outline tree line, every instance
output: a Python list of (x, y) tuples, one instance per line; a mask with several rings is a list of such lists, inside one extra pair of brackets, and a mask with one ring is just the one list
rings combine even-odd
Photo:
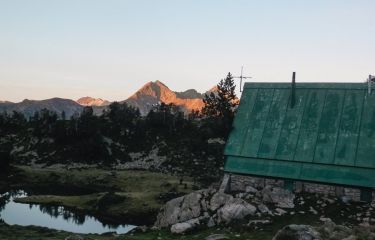
[(158, 146), (160, 154), (168, 156), (168, 164), (179, 171), (189, 171), (193, 173), (199, 170), (211, 168), (220, 169), (223, 165), (223, 144), (211, 144), (210, 139), (226, 139), (230, 131), (236, 107), (238, 103), (235, 93), (235, 87), (233, 79), (230, 73), (225, 78), (221, 80), (217, 86), (217, 92), (213, 92), (204, 97), (205, 107), (200, 111), (194, 111), (186, 116), (176, 105), (162, 103), (155, 107), (145, 116), (141, 116), (139, 110), (124, 103), (113, 102), (100, 116), (95, 115), (91, 107), (85, 107), (80, 115), (75, 115), (67, 120), (64, 112), (59, 115), (46, 109), (34, 113), (33, 117), (27, 118), (21, 113), (17, 112), (0, 114), (0, 155), (3, 154), (2, 163), (6, 165), (7, 161), (4, 156), (14, 150), (14, 142), (22, 142), (24, 147), (31, 146), (30, 150), (37, 151), (38, 158), (46, 162), (55, 163), (61, 163), (76, 162), (81, 163), (110, 165), (120, 161), (130, 161), (129, 152), (150, 152), (154, 146)]

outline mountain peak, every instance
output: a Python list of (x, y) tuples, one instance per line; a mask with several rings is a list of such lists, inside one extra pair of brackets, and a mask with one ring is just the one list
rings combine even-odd
[(167, 85), (162, 82), (158, 80), (157, 80), (154, 82), (157, 86), (166, 88), (170, 89), (166, 86)]
[(141, 89), (149, 88), (156, 89), (154, 90), (159, 89), (169, 90), (169, 88), (165, 85), (167, 84), (165, 84), (159, 80), (155, 80), (157, 81), (151, 81), (145, 84)]
[(169, 89), (164, 83), (159, 80), (151, 81), (146, 84), (129, 98), (125, 102), (139, 109), (142, 115), (146, 115), (154, 106), (161, 103), (170, 104), (174, 104), (180, 107), (183, 112), (187, 113), (193, 110), (200, 110), (204, 104), (202, 98), (204, 96), (193, 89), (188, 90), (184, 92), (175, 92)]

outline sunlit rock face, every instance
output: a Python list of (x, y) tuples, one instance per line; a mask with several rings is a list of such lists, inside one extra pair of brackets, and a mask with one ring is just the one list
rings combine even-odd
[(110, 104), (110, 102), (106, 100), (101, 99), (101, 98), (83, 97), (76, 101), (77, 103), (83, 106), (106, 106)]
[(149, 82), (125, 101), (130, 105), (138, 108), (142, 115), (146, 115), (155, 105), (162, 103), (169, 104), (173, 104), (179, 107), (182, 111), (186, 113), (190, 112), (194, 110), (201, 110), (204, 105), (203, 101), (204, 95), (200, 93), (193, 89), (188, 90), (183, 92), (175, 92), (169, 89), (166, 85), (159, 81)]

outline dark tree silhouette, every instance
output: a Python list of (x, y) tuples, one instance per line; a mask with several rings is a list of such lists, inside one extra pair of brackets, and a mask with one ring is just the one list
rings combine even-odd
[(222, 137), (227, 138), (228, 135), (231, 129), (231, 126), (234, 118), (235, 110), (238, 104), (238, 101), (235, 92), (235, 86), (233, 78), (229, 72), (225, 79), (222, 79), (217, 86), (217, 91), (206, 94), (203, 100), (205, 104), (204, 108), (202, 109), (202, 113), (207, 119), (210, 125), (217, 126), (217, 129), (215, 129)]

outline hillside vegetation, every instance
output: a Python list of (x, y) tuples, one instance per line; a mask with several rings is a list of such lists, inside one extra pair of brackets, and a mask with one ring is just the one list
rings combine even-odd
[(64, 112), (60, 115), (46, 109), (36, 112), (29, 119), (17, 111), (10, 114), (4, 113), (0, 115), (0, 151), (3, 156), (2, 164), (6, 165), (10, 163), (44, 167), (54, 165), (88, 165), (113, 167), (119, 169), (139, 169), (170, 173), (176, 175), (188, 175), (202, 183), (209, 183), (220, 178), (221, 171), (223, 167), (223, 150), (225, 141), (230, 131), (236, 105), (232, 75), (228, 74), (227, 78), (219, 83), (217, 92), (206, 96), (203, 100), (205, 105), (201, 113), (194, 111), (186, 116), (177, 105), (162, 103), (156, 106), (145, 116), (141, 116), (139, 110), (124, 103), (112, 103), (104, 113), (98, 117), (91, 106), (85, 107), (80, 115), (74, 115), (67, 120)]

